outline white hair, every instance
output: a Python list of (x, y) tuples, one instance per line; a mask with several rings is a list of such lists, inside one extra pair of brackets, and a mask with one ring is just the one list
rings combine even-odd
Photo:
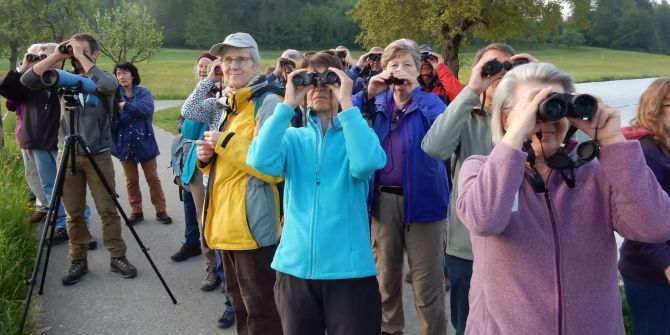
[(540, 63), (534, 62), (518, 66), (506, 73), (496, 88), (492, 103), (492, 112), (491, 127), (492, 139), (494, 144), (498, 143), (504, 135), (505, 131), (502, 122), (502, 113), (509, 113), (509, 111), (514, 105), (516, 92), (520, 83), (525, 82), (536, 82), (544, 84), (557, 84), (561, 85), (566, 93), (571, 93), (575, 91), (574, 82), (573, 78), (569, 74), (561, 72), (553, 65), (548, 63)]
[(37, 44), (33, 44), (28, 47), (27, 49), (27, 53), (33, 54), (37, 54), (39, 51), (42, 45), (43, 44), (38, 43)]

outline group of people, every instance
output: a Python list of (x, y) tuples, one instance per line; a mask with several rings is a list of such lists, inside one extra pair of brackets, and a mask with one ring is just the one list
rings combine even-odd
[[(238, 334), (402, 334), (405, 330), (402, 299), (403, 263), (406, 255), (420, 334), (447, 334), (445, 303), (446, 273), (451, 284), (450, 321), (458, 334), (624, 333), (618, 287), (617, 254), (614, 230), (626, 239), (618, 262), (636, 334), (668, 334), (670, 323), (670, 78), (658, 78), (642, 96), (636, 118), (622, 130), (619, 112), (596, 97), (577, 107), (574, 99), (563, 98), (558, 119), (541, 112), (565, 93), (576, 94), (573, 79), (558, 68), (498, 42), (478, 50), (468, 83), (463, 87), (435, 51), (405, 38), (371, 50), (355, 61), (345, 47), (315, 52), (285, 51), (266, 75), (261, 75), (259, 49), (251, 34), (235, 32), (197, 58), (198, 83), (182, 107), (172, 161), (176, 181), (184, 191), (185, 241), (171, 259), (181, 261), (204, 253), (205, 278), (200, 289), (211, 291), (223, 284), (227, 307), (218, 321), (223, 328), (236, 324)], [(132, 224), (143, 220), (137, 165), (142, 164), (159, 222), (170, 223), (156, 169), (157, 148), (151, 125), (153, 101), (132, 63), (115, 64), (114, 76), (94, 66), (99, 51), (93, 38), (82, 34), (62, 43), (72, 45), (72, 54), (52, 50), (10, 72), (0, 84), (0, 92), (23, 109), (22, 141), (39, 128), (38, 140), (45, 140), (45, 117), (68, 118), (54, 94), (41, 87), (40, 74), (70, 58), (83, 76), (94, 76), (102, 106), (86, 108), (76, 125), (49, 123), (61, 142), (71, 125), (78, 128), (112, 187), (114, 178), (111, 154), (120, 159), (127, 179)], [(112, 257), (111, 268), (126, 277), (136, 276), (136, 269), (126, 260), (119, 216), (84, 156), (77, 156), (78, 175), (67, 175), (60, 218), (66, 215), (71, 264), (62, 283), (75, 284), (86, 272), (86, 250), (90, 235), (86, 229), (84, 187), (88, 182), (103, 225), (103, 240)], [(28, 153), (47, 151), (53, 176), (58, 159), (54, 134), (47, 143), (21, 145)], [(576, 130), (593, 139), (587, 143), (575, 143)], [(569, 110), (588, 107), (588, 117), (580, 118)], [(514, 64), (491, 74), (490, 63)]]

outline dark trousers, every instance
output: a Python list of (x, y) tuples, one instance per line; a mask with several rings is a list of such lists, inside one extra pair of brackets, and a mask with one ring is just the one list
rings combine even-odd
[(185, 243), (192, 246), (200, 246), (200, 231), (198, 225), (197, 219), (196, 206), (193, 197), (191, 193), (186, 191), (182, 191), (183, 196), (184, 216), (185, 229), (184, 233), (185, 237)]
[(473, 268), (473, 261), (468, 260), (456, 257), (450, 255), (446, 255), (446, 265), (451, 283), (450, 305), (451, 307), (451, 321), (457, 335), (461, 335), (465, 333), (466, 323), (469, 311), (469, 303), (468, 298)]
[(333, 280), (308, 280), (277, 272), (277, 279), (275, 285), (275, 297), (281, 318), (284, 334), (291, 335), (312, 335), (323, 334), (327, 331), (329, 335), (365, 335), (381, 333), (381, 298), (376, 277)]
[(663, 335), (670, 334), (670, 285), (660, 285), (647, 283), (623, 277), (624, 287), (633, 326), (633, 333), (636, 335), (649, 335), (656, 334)]
[(273, 288), (275, 281), (275, 272), (270, 266), (276, 249), (275, 245), (252, 250), (244, 250), (240, 251), (226, 250), (222, 251), (225, 281), (227, 290), (232, 303), (237, 325), (237, 334), (242, 335), (282, 335), (282, 326), (273, 295)]

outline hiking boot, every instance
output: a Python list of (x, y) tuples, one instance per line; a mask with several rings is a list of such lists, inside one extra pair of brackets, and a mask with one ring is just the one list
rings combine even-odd
[(126, 257), (112, 257), (110, 265), (112, 272), (116, 272), (120, 273), (122, 277), (127, 278), (132, 278), (136, 277), (137, 273), (137, 269), (128, 261)]
[(51, 245), (56, 245), (68, 240), (69, 239), (67, 231), (65, 228), (56, 228), (52, 237), (50, 241)]
[(218, 320), (218, 327), (222, 329), (226, 329), (229, 328), (234, 324), (235, 320), (235, 316), (233, 312), (232, 308), (228, 307), (227, 306), (222, 315)]
[(208, 268), (206, 271), (206, 275), (203, 281), (202, 280), (201, 290), (206, 292), (211, 291), (215, 289), (220, 285), (221, 281), (219, 277), (216, 272), (216, 268)]
[(191, 245), (183, 243), (181, 247), (178, 252), (171, 256), (171, 259), (176, 262), (181, 262), (189, 258), (201, 255), (202, 251), (199, 245)]
[(46, 217), (47, 213), (47, 212), (37, 210), (35, 211), (34, 211), (28, 219), (30, 223), (38, 223), (42, 221)]
[(62, 284), (66, 286), (72, 285), (77, 283), (82, 276), (88, 272), (87, 262), (86, 258), (81, 260), (71, 260), (70, 264), (66, 272), (65, 276), (62, 277)]
[(161, 223), (164, 224), (171, 224), (172, 222), (172, 218), (169, 216), (168, 216), (166, 212), (160, 212), (156, 214), (156, 220)]
[(139, 213), (132, 213), (128, 219), (128, 224), (133, 225), (138, 223), (144, 220), (143, 213), (141, 212), (137, 212)]

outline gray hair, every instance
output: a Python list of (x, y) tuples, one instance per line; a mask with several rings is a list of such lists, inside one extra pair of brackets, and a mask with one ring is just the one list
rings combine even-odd
[(33, 44), (28, 47), (27, 49), (27, 53), (36, 54), (38, 53), (42, 45), (43, 44), (38, 43), (37, 44)]
[(39, 51), (44, 51), (49, 55), (53, 54), (58, 46), (58, 44), (56, 43), (45, 43), (40, 46)]
[(292, 49), (287, 49), (282, 53), (281, 57), (290, 59), (300, 62), (298, 61), (302, 61), (304, 58), (304, 57), (298, 50)]
[(566, 93), (571, 93), (575, 91), (574, 82), (573, 78), (569, 74), (559, 71), (554, 65), (547, 63), (538, 63), (536, 62), (518, 66), (506, 73), (498, 85), (495, 92), (492, 103), (492, 112), (491, 127), (492, 139), (494, 144), (498, 143), (502, 138), (505, 132), (502, 122), (502, 113), (509, 113), (509, 110), (516, 104), (515, 97), (519, 84), (525, 82), (536, 82), (544, 84), (557, 84), (561, 85)]
[(389, 61), (399, 56), (407, 54), (411, 56), (418, 70), (421, 64), (420, 59), (420, 54), (417, 43), (412, 40), (403, 38), (392, 42), (384, 49), (382, 56), (381, 62), (382, 68), (386, 68)]

